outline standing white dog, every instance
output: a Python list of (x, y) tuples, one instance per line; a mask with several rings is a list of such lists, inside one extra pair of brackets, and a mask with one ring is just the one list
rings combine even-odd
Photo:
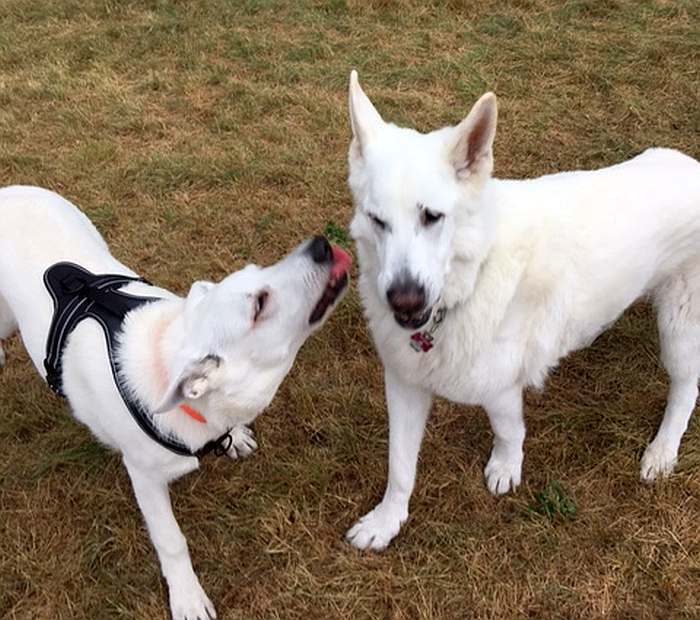
[[(64, 317), (78, 313), (82, 302), (97, 318), (79, 322), (56, 355), (63, 370), (47, 380), (66, 395), (75, 415), (105, 444), (120, 451), (168, 584), (172, 615), (175, 619), (204, 620), (217, 616), (193, 570), (185, 540), (172, 512), (167, 483), (198, 468), (200, 448), (217, 440), (231, 457), (245, 456), (258, 447), (247, 425), (268, 405), (307, 337), (322, 324), (346, 288), (350, 258), (320, 236), (303, 244), (282, 261), (266, 269), (251, 265), (217, 283), (195, 282), (185, 299), (141, 281), (113, 284), (136, 277), (134, 272), (116, 260), (93, 225), (75, 206), (50, 191), (29, 187), (11, 187), (0, 190), (0, 337), (7, 338), (19, 327), (24, 344), (40, 375), (45, 376), (44, 360), (54, 304), (70, 309), (61, 314), (59, 322), (65, 328)], [(127, 313), (118, 330), (116, 345), (109, 352), (101, 318), (109, 322), (113, 306), (132, 303), (143, 295), (149, 300)], [(87, 286), (91, 278), (69, 264), (43, 282), (49, 266), (68, 260), (95, 274), (118, 274), (99, 280), (100, 286)], [(46, 285), (56, 278), (56, 288), (50, 295)], [(0, 366), (5, 359), (0, 346)]]
[(681, 439), (696, 402), (700, 360), (700, 163), (674, 150), (652, 149), (625, 163), (595, 171), (568, 172), (529, 180), (497, 180), (491, 178), (497, 115), (496, 96), (484, 94), (461, 124), (425, 134), (384, 122), (351, 73), (349, 103), (353, 135), (349, 153), (349, 183), (357, 208), (350, 230), (356, 242), (360, 269), (359, 287), (373, 339), (383, 363), (390, 430), (388, 483), (383, 500), (348, 531), (347, 538), (357, 548), (385, 549), (408, 516), (418, 454), (433, 395), (485, 407), (495, 438), (485, 473), (487, 486), (494, 495), (504, 493), (520, 484), (525, 432), (521, 393), (526, 386), (542, 386), (550, 369), (568, 352), (586, 346), (640, 296), (648, 294), (657, 307), (662, 359), (671, 381), (668, 403), (660, 429), (643, 456), (640, 474), (645, 481), (672, 472)]

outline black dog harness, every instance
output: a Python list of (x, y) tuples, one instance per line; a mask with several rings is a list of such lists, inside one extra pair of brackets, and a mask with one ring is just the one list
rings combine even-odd
[(117, 338), (127, 314), (142, 305), (156, 301), (160, 298), (134, 296), (118, 289), (132, 282), (148, 282), (141, 278), (122, 275), (95, 275), (77, 265), (67, 262), (61, 262), (49, 267), (44, 274), (44, 282), (53, 300), (54, 312), (47, 339), (45, 365), (47, 385), (58, 395), (64, 398), (62, 371), (62, 356), (67, 337), (83, 319), (91, 318), (97, 321), (105, 335), (109, 362), (116, 387), (126, 407), (137, 424), (149, 437), (162, 446), (179, 455), (201, 457), (212, 451), (219, 455), (226, 453), (233, 441), (230, 431), (218, 438), (207, 443), (197, 451), (193, 451), (176, 438), (161, 432), (155, 424), (150, 413), (131, 397), (121, 378), (119, 365), (115, 357)]

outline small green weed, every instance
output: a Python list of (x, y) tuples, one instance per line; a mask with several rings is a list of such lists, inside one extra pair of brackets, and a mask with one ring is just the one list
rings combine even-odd
[(324, 229), (323, 233), (331, 243), (334, 243), (344, 248), (348, 248), (350, 244), (350, 241), (346, 230), (333, 222), (328, 222)]
[(528, 513), (541, 515), (551, 520), (558, 518), (566, 520), (572, 519), (577, 514), (577, 507), (575, 502), (563, 489), (558, 481), (552, 481), (540, 491), (535, 493), (534, 500), (528, 507)]

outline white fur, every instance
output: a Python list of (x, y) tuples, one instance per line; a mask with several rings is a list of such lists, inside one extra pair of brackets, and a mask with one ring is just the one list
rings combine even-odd
[[(330, 277), (330, 265), (314, 263), (304, 244), (277, 264), (265, 269), (251, 265), (218, 283), (196, 282), (185, 300), (159, 288), (141, 283), (129, 284), (124, 290), (140, 295), (164, 298), (136, 309), (126, 317), (118, 354), (125, 381), (135, 398), (150, 410), (167, 412), (156, 417), (158, 424), (195, 450), (235, 426), (229, 455), (233, 458), (248, 456), (258, 445), (246, 426), (268, 405), (293, 362), (298, 349), (321, 321), (310, 327), (309, 318)], [(118, 395), (107, 359), (104, 335), (95, 321), (85, 320), (71, 333), (64, 351), (64, 389), (76, 418), (89, 427), (103, 443), (120, 451), (169, 587), (172, 615), (176, 620), (215, 617), (215, 611), (193, 571), (186, 543), (172, 512), (168, 491), (169, 482), (198, 468), (198, 458), (178, 456), (151, 440), (136, 424)], [(0, 340), (8, 337), (18, 328), (31, 359), (42, 378), (46, 338), (53, 311), (52, 301), (41, 279), (46, 268), (59, 261), (72, 261), (95, 273), (136, 274), (111, 256), (106, 244), (89, 220), (72, 204), (52, 192), (38, 188), (14, 186), (0, 189)], [(206, 424), (195, 421), (175, 406), (180, 403), (188, 403), (206, 418)], [(253, 321), (258, 293), (268, 292), (266, 306), (257, 321)]]
[[(629, 161), (600, 170), (561, 173), (530, 180), (499, 180), (491, 178), (492, 144), (496, 126), (496, 97), (485, 94), (462, 124), (426, 134), (377, 121), (362, 90), (353, 71), (350, 89), (350, 108), (354, 137), (350, 150), (349, 184), (357, 206), (352, 225), (360, 266), (359, 287), (371, 333), (385, 369), (390, 426), (389, 482), (382, 502), (347, 532), (350, 542), (360, 548), (383, 549), (407, 518), (420, 442), (433, 395), (486, 408), (494, 434), (493, 450), (485, 470), (487, 487), (496, 495), (520, 484), (525, 430), (522, 412), (522, 389), (542, 386), (550, 370), (570, 351), (586, 346), (635, 300), (649, 294), (657, 309), (663, 362), (672, 382), (668, 403), (660, 430), (642, 458), (641, 476), (645, 481), (672, 472), (679, 444), (695, 405), (700, 364), (700, 163), (670, 149), (651, 149)], [(398, 326), (387, 303), (386, 288), (401, 268), (425, 286), (429, 306), (444, 302), (448, 309), (444, 323), (436, 333), (434, 348), (425, 354), (409, 349), (410, 331)], [(428, 227), (421, 224), (420, 211), (423, 206), (445, 215), (441, 221)], [(386, 231), (371, 222), (369, 213), (385, 221)], [(368, 115), (371, 131), (359, 131)]]

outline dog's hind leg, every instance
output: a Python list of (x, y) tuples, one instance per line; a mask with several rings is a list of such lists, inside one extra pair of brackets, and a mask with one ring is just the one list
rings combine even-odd
[(646, 449), (641, 462), (641, 478), (648, 482), (660, 476), (667, 476), (672, 472), (676, 462), (681, 439), (687, 427), (698, 397), (698, 379), (700, 375), (700, 272), (678, 275), (660, 287), (655, 294), (661, 349), (661, 359), (670, 379), (669, 395), (662, 422), (655, 437)]
[(11, 336), (17, 330), (17, 322), (9, 306), (3, 297), (0, 294), (0, 368), (5, 364), (5, 353), (2, 346), (2, 340)]

